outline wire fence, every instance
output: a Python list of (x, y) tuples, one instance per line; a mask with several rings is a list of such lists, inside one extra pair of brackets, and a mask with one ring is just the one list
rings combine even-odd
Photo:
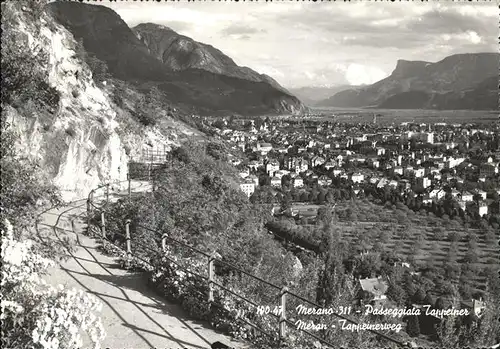
[[(268, 315), (277, 319), (277, 325), (275, 331), (271, 332), (249, 321), (243, 317), (239, 317), (239, 319), (256, 330), (261, 332), (272, 338), (276, 338), (280, 341), (286, 340), (289, 329), (298, 330), (327, 346), (337, 347), (319, 335), (297, 327), (292, 318), (287, 315), (295, 306), (289, 307), (300, 302), (316, 309), (322, 309), (322, 306), (290, 291), (287, 287), (280, 286), (245, 271), (232, 264), (221, 259), (215, 254), (209, 254), (170, 236), (166, 233), (157, 231), (136, 222), (136, 227), (161, 236), (161, 250), (157, 250), (139, 241), (133, 242), (153, 255), (161, 254), (165, 258), (188, 274), (194, 275), (205, 282), (208, 289), (207, 294), (202, 294), (211, 305), (222, 307), (214, 302), (214, 292), (217, 288), (226, 292), (249, 305), (260, 309), (261, 315)], [(89, 232), (92, 225), (92, 217), (100, 216), (100, 222), (97, 226), (100, 230), (101, 238), (121, 248), (123, 248), (108, 238), (106, 218), (106, 212), (111, 202), (111, 195), (120, 194), (126, 189), (128, 200), (132, 200), (132, 193), (140, 191), (132, 187), (132, 179), (129, 175), (127, 180), (104, 184), (91, 191), (88, 196), (87, 203), (87, 220)], [(225, 267), (240, 275), (247, 277), (255, 281), (259, 287), (268, 290), (270, 300), (277, 300), (272, 307), (262, 307), (254, 301), (221, 283), (215, 272), (215, 265)], [(167, 249), (174, 246), (181, 247), (205, 260), (206, 266), (206, 276), (197, 273), (167, 255)], [(132, 253), (132, 242), (130, 232), (131, 219), (124, 222), (125, 232), (112, 232), (125, 238), (125, 248), (128, 256), (132, 256), (150, 265), (152, 263), (137, 255)], [(406, 348), (410, 347), (409, 343), (403, 342), (377, 330), (369, 329), (367, 331), (399, 347)], [(348, 316), (335, 312), (329, 315), (354, 325), (360, 325), (358, 321)], [(150, 174), (143, 177), (135, 178), (134, 181), (142, 181), (138, 188), (148, 189), (148, 182), (151, 178)], [(154, 183), (152, 188), (154, 192)]]

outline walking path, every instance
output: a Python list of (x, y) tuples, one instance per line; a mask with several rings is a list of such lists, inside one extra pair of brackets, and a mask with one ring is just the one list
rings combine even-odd
[[(60, 209), (53, 209), (42, 214), (36, 228), (39, 237), (44, 243), (57, 244), (65, 249), (68, 258), (52, 269), (46, 280), (54, 285), (62, 284), (70, 288), (76, 287), (96, 296), (103, 302), (103, 308), (100, 314), (107, 336), (101, 344), (101, 348), (118, 349), (153, 349), (209, 348), (213, 342), (219, 341), (233, 348), (246, 348), (249, 344), (233, 341), (227, 336), (217, 333), (205, 323), (190, 320), (180, 307), (156, 296), (147, 286), (144, 274), (129, 272), (120, 268), (113, 257), (103, 255), (98, 249), (98, 242), (82, 234), (86, 229), (86, 200), (77, 200)], [(85, 342), (84, 348), (91, 348)]]

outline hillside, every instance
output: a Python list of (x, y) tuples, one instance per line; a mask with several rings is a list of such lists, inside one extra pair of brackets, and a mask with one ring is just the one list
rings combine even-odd
[(428, 109), (449, 110), (453, 109), (462, 110), (493, 110), (498, 109), (498, 77), (492, 76), (478, 84), (472, 88), (458, 92), (438, 93), (429, 93), (422, 91), (412, 91), (400, 93), (390, 97), (379, 105), (380, 108), (391, 109)]
[(56, 22), (44, 11), (43, 3), (30, 4), (19, 2), (2, 3), (2, 120), (8, 123), (8, 130), (14, 134), (16, 151), (21, 158), (25, 157), (36, 162), (38, 166), (61, 191), (66, 199), (87, 195), (90, 189), (103, 182), (126, 179), (128, 161), (133, 157), (140, 156), (143, 147), (149, 145), (162, 147), (177, 144), (179, 135), (194, 131), (189, 127), (164, 115), (164, 120), (169, 123), (168, 132), (162, 133), (159, 128), (146, 127), (130, 114), (135, 108), (135, 101), (141, 98), (141, 94), (128, 88), (123, 90), (128, 94), (123, 94), (124, 104), (131, 104), (128, 111), (116, 105), (112, 95), (113, 85), (96, 84), (91, 70), (79, 52), (78, 44), (70, 32)]
[[(459, 54), (450, 56), (436, 63), (432, 63), (421, 61), (409, 61), (399, 60), (395, 69), (389, 77), (369, 86), (341, 91), (320, 103), (323, 106), (350, 107), (358, 107), (375, 106), (383, 108), (392, 108), (405, 109), (414, 108), (437, 109), (472, 109), (477, 110), (498, 109), (498, 99), (494, 92), (498, 88), (492, 82), (498, 75), (500, 54), (494, 53), (479, 53), (475, 54)], [(461, 99), (466, 97), (467, 101)]]
[(81, 39), (86, 50), (107, 64), (110, 72), (114, 77), (133, 83), (138, 86), (155, 85), (165, 93), (165, 97), (171, 104), (193, 111), (193, 106), (199, 114), (228, 114), (237, 113), (245, 115), (253, 115), (291, 113), (300, 113), (305, 108), (298, 99), (291, 95), (269, 78), (261, 75), (247, 68), (238, 67), (231, 59), (218, 50), (210, 46), (198, 43), (191, 39), (181, 36), (165, 27), (148, 24), (141, 25), (135, 28), (136, 35), (115, 12), (105, 6), (60, 2), (54, 2), (48, 6), (57, 21), (70, 30), (77, 39)]
[(186, 36), (179, 34), (168, 27), (162, 25), (151, 23), (142, 23), (131, 29), (137, 37), (148, 49), (150, 54), (159, 60), (167, 67), (172, 70), (177, 71), (192, 69), (199, 69), (218, 74), (238, 78), (255, 82), (265, 82), (270, 84), (274, 87), (285, 92), (287, 91), (270, 77), (266, 75), (258, 73), (247, 67), (240, 67), (229, 57), (213, 46), (198, 42)]

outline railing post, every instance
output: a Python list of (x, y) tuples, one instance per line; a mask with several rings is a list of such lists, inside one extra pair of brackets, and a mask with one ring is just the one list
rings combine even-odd
[(131, 179), (129, 176), (128, 181), (128, 194), (129, 204), (131, 201)]
[(87, 199), (87, 233), (91, 232), (90, 231), (90, 227), (91, 213), (91, 206), (90, 199), (91, 198)]
[(110, 205), (109, 204), (109, 189), (110, 185), (108, 182), (106, 185), (106, 206)]
[(130, 256), (132, 252), (131, 251), (131, 241), (130, 230), (130, 226), (131, 220), (129, 219), (127, 219), (125, 224), (126, 236), (126, 247), (127, 255)]
[(91, 232), (90, 231), (90, 199), (87, 199), (87, 233)]
[(90, 208), (92, 214), (93, 212), (93, 201), (94, 191), (93, 189), (90, 193)]
[(104, 239), (106, 238), (106, 234), (105, 219), (105, 215), (104, 211), (102, 212), (101, 213), (101, 228), (102, 238)]
[(152, 192), (154, 195), (155, 191), (155, 170), (152, 166), (151, 174), (152, 178), (151, 176), (152, 184)]
[(166, 253), (166, 245), (167, 237), (168, 237), (167, 233), (164, 233), (162, 236), (162, 243), (161, 241), (162, 247), (162, 252), (165, 253)]
[(208, 294), (208, 301), (210, 304), (215, 301), (214, 300), (214, 262), (216, 258), (215, 253), (214, 253), (209, 257), (208, 268), (208, 285), (209, 289)]
[(280, 341), (285, 339), (286, 337), (286, 296), (288, 292), (288, 288), (286, 286), (282, 288), (281, 293), (281, 309), (279, 323), (279, 337)]

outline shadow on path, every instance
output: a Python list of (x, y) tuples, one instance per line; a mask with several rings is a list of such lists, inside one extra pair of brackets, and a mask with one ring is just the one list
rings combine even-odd
[[(147, 285), (145, 273), (131, 273), (121, 269), (112, 257), (104, 256), (97, 250), (98, 244), (92, 239), (82, 234), (86, 226), (80, 220), (82, 216), (86, 216), (86, 200), (78, 200), (71, 203), (63, 209), (55, 209), (46, 211), (41, 214), (36, 226), (36, 232), (41, 243), (53, 248), (56, 243), (65, 256), (61, 265), (54, 273), (55, 279), (62, 279), (93, 294), (101, 300), (105, 306), (100, 314), (104, 321), (114, 321), (110, 324), (104, 323), (110, 342), (104, 341), (110, 348), (121, 346), (139, 348), (171, 347), (176, 344), (181, 348), (209, 348), (212, 342), (219, 340), (233, 345), (237, 343), (207, 327), (207, 323), (191, 321), (179, 306), (168, 303), (156, 295)], [(66, 276), (61, 275), (62, 271)], [(243, 343), (239, 343), (241, 348)]]

